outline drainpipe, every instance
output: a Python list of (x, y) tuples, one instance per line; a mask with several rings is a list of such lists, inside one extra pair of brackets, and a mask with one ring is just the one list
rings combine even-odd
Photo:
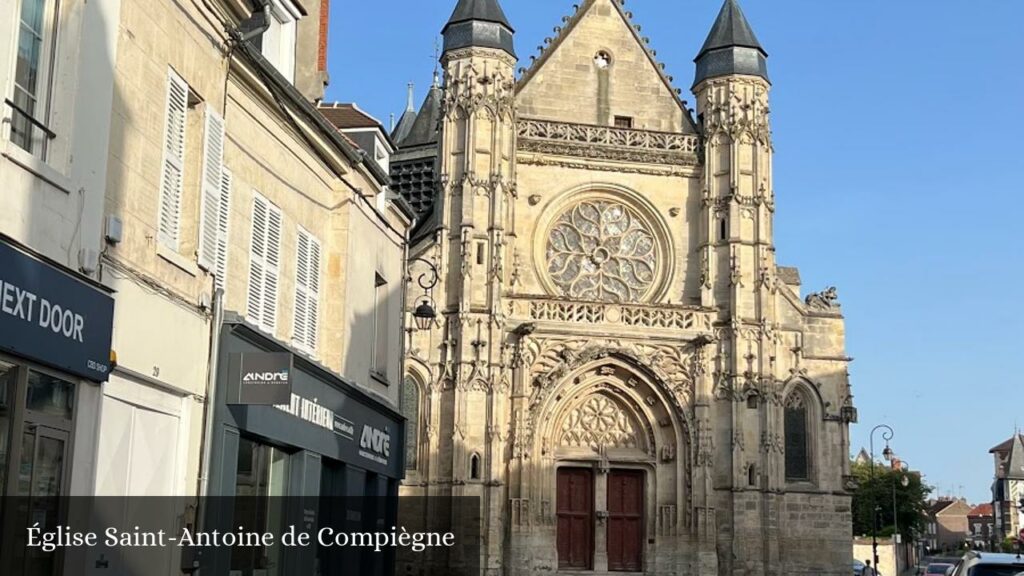
[[(272, 16), (271, 12), (272, 8), (270, 0), (254, 0), (261, 6), (253, 14), (250, 18), (242, 22), (238, 28), (234, 31), (238, 36), (238, 42), (244, 42), (261, 35), (269, 29)], [(242, 32), (240, 31), (245, 28), (247, 24), (256, 24), (255, 28)], [(260, 17), (263, 20), (257, 24), (256, 23)]]
[[(216, 409), (217, 378), (219, 370), (219, 359), (220, 337), (223, 324), (223, 290), (218, 288), (214, 290), (213, 301), (213, 313), (209, 351), (208, 370), (203, 421), (202, 452), (201, 456), (199, 484), (198, 488), (201, 508), (203, 499), (208, 495), (211, 463), (212, 444), (214, 433), (214, 417)], [(200, 526), (204, 524), (204, 515), (200, 514), (197, 519)]]

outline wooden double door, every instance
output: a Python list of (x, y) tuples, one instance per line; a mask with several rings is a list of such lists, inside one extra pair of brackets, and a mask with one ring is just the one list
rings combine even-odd
[[(593, 470), (585, 468), (562, 468), (558, 470), (556, 499), (557, 521), (557, 547), (560, 570), (594, 570), (596, 524), (595, 506), (595, 480)], [(608, 571), (637, 572), (642, 571), (642, 549), (644, 518), (644, 475), (642, 471), (630, 470), (612, 470), (607, 476), (605, 484), (607, 502), (604, 540)]]

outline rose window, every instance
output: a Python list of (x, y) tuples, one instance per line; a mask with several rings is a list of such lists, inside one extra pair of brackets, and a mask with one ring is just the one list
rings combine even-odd
[(656, 280), (658, 256), (656, 240), (646, 223), (635, 211), (615, 201), (599, 200), (577, 204), (557, 219), (549, 235), (546, 251), (547, 268), (550, 279), (564, 295), (575, 299), (608, 302), (633, 302), (641, 300), (648, 292)]

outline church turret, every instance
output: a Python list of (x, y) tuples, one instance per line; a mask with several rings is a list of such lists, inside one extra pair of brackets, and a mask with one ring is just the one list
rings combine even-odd
[[(435, 259), (442, 275), (436, 299), (441, 310), (442, 332), (439, 373), (444, 374), (443, 393), (438, 396), (436, 409), (451, 427), (437, 439), (439, 459), (433, 463), (439, 477), (450, 478), (453, 495), (477, 496), (490, 517), (498, 516), (506, 503), (500, 487), (505, 484), (505, 431), (509, 426), (509, 370), (507, 364), (505, 309), (502, 299), (506, 287), (508, 234), (512, 231), (511, 205), (515, 194), (515, 88), (513, 32), (497, 0), (460, 0), (444, 30), (444, 47), (440, 62), (443, 70), (438, 127), (438, 193), (434, 209), (440, 218)], [(503, 526), (487, 525), (481, 540), (487, 543), (482, 558), (484, 573), (501, 573)], [(415, 127), (408, 138), (417, 136)], [(424, 120), (421, 110), (417, 124)]]
[(709, 78), (733, 75), (744, 75), (761, 77), (768, 82), (767, 62), (767, 54), (760, 44), (736, 0), (726, 0), (713, 27), (695, 61), (697, 66), (694, 87)]
[[(765, 562), (771, 566), (779, 565), (777, 527), (761, 525), (754, 517), (779, 506), (771, 495), (786, 488), (779, 454), (758, 448), (783, 433), (779, 407), (763, 400), (776, 392), (776, 361), (784, 354), (778, 338), (777, 272), (773, 239), (774, 196), (772, 181), (772, 149), (768, 100), (769, 88), (765, 53), (736, 1), (726, 0), (696, 60), (697, 68), (694, 90), (701, 133), (704, 142), (703, 205), (702, 303), (720, 310), (719, 322), (729, 327), (722, 331), (717, 370), (725, 384), (714, 407), (715, 419), (726, 433), (718, 440), (734, 447), (715, 472), (731, 485), (727, 517), (731, 518), (729, 534), (723, 535), (733, 550), (725, 558), (724, 574), (747, 562)], [(757, 552), (744, 544), (755, 539), (764, 540), (765, 548)], [(747, 532), (747, 526), (759, 526)]]
[(444, 38), (444, 52), (470, 47), (491, 48), (501, 50), (514, 57), (513, 35), (514, 31), (497, 0), (460, 0), (442, 33)]

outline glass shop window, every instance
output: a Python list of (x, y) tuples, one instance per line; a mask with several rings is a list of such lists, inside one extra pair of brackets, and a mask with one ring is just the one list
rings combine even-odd
[[(239, 444), (236, 481), (236, 492), (233, 528), (241, 528), (246, 532), (264, 533), (269, 532), (279, 533), (284, 524), (284, 506), (282, 497), (287, 496), (287, 481), (289, 473), (289, 455), (280, 449), (246, 438), (241, 438)], [(284, 576), (282, 563), (283, 549), (275, 538), (275, 544), (267, 547), (252, 548), (232, 547), (231, 576)]]

